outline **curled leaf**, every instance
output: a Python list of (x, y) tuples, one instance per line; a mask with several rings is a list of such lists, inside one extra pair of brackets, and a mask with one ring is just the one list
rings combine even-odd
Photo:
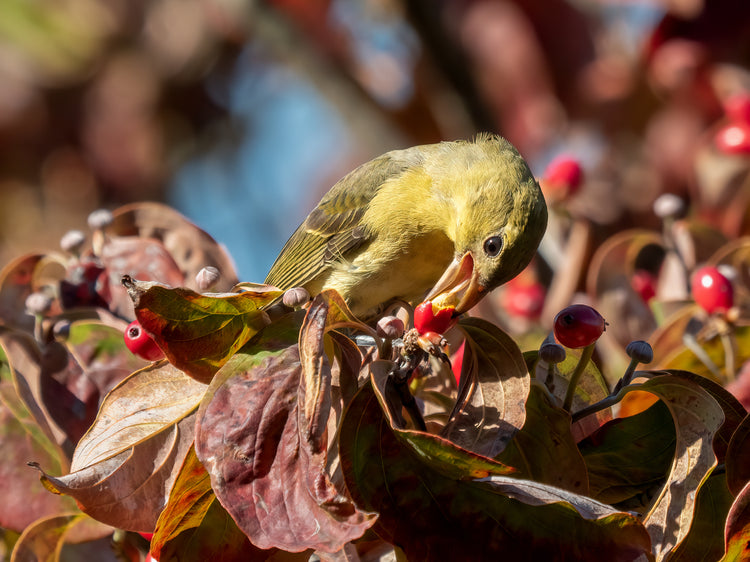
[(281, 295), (281, 291), (247, 291), (218, 295), (204, 295), (185, 288), (169, 288), (156, 284), (138, 282), (126, 276), (122, 280), (135, 304), (137, 317), (143, 327), (154, 339), (172, 364), (197, 380), (206, 383), (210, 381), (216, 371), (239, 349), (267, 324), (268, 320), (261, 308)]
[(516, 343), (504, 332), (489, 322), (476, 318), (468, 318), (460, 321), (459, 326), (466, 335), (461, 382), (458, 399), (448, 422), (442, 432), (443, 436), (464, 448), (492, 458), (503, 450), (513, 436), (522, 426), (525, 420), (525, 402), (529, 392), (530, 378), (523, 356)]

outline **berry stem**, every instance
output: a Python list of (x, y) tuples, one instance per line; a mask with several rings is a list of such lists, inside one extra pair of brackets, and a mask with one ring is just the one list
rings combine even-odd
[(595, 346), (595, 342), (583, 348), (582, 354), (576, 367), (570, 378), (563, 404), (563, 409), (569, 412), (571, 408), (576, 388), (581, 377), (592, 357)]
[(727, 326), (722, 328), (719, 333), (719, 336), (724, 348), (725, 354), (725, 373), (724, 381), (725, 383), (733, 380), (736, 378), (736, 359), (737, 355), (736, 342), (731, 332), (730, 328)]
[(632, 377), (634, 373), (636, 368), (640, 363), (636, 358), (632, 358), (621, 380), (627, 380)]
[(717, 379), (721, 381), (723, 377), (720, 369), (711, 359), (705, 350), (701, 346), (696, 339), (694, 335), (685, 332), (682, 339), (685, 346), (693, 352), (696, 356)]

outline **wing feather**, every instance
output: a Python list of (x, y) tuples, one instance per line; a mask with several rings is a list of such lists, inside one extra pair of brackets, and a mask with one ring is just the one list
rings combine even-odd
[(304, 285), (320, 276), (333, 262), (345, 260), (357, 249), (370, 241), (372, 235), (360, 225), (370, 201), (385, 182), (402, 174), (405, 170), (421, 161), (421, 153), (413, 148), (390, 152), (360, 166), (336, 183), (288, 240), (273, 265), (266, 279), (266, 283), (284, 289)]

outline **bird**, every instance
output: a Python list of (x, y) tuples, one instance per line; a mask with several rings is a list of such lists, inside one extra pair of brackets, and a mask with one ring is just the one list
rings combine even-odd
[(313, 296), (327, 289), (336, 289), (359, 319), (372, 319), (394, 302), (418, 303), (425, 300), (441, 301), (454, 308), (454, 317), (468, 311), (493, 289), (519, 274), (530, 262), (544, 234), (547, 222), (547, 207), (540, 188), (525, 160), (511, 143), (497, 134), (481, 133), (468, 140), (447, 141), (390, 151), (356, 168), (334, 184), (286, 242), (266, 277), (265, 283), (283, 290), (302, 286)]

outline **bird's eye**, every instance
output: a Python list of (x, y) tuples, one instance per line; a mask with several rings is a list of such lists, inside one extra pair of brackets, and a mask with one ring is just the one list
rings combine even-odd
[(483, 247), (485, 254), (491, 257), (494, 257), (498, 255), (502, 249), (503, 245), (503, 239), (499, 236), (494, 236), (487, 239), (484, 243)]

